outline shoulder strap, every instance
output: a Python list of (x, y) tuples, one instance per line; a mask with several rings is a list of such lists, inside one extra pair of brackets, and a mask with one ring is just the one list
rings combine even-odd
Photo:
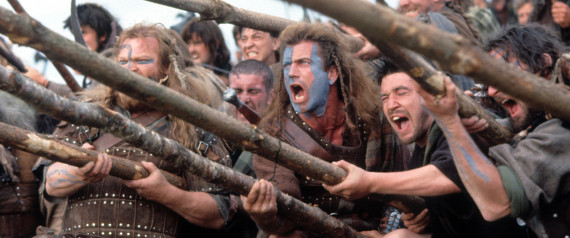
[[(111, 147), (116, 145), (122, 141), (122, 139), (116, 137), (110, 133), (105, 133), (96, 140), (95, 140), (93, 144), (98, 152), (102, 152)], [(162, 113), (158, 112), (151, 112), (148, 116), (144, 116), (136, 118), (132, 120), (142, 125), (151, 130), (159, 124), (166, 119), (166, 116), (162, 116)]]

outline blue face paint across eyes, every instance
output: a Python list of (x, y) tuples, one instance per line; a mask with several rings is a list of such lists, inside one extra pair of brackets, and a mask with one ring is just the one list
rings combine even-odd
[[(127, 57), (128, 61), (119, 61), (118, 64), (122, 66), (126, 65), (126, 68), (129, 69), (133, 61), (132, 58), (132, 49), (131, 45), (127, 44), (125, 44), (121, 46), (120, 49), (127, 49), (128, 51), (128, 55)], [(152, 64), (154, 63), (154, 59), (150, 59), (146, 60), (135, 60), (134, 62), (137, 64), (141, 65)]]
[(150, 64), (154, 63), (154, 59), (151, 59), (147, 60), (139, 60), (135, 62), (138, 64), (142, 64), (142, 65), (146, 64)]

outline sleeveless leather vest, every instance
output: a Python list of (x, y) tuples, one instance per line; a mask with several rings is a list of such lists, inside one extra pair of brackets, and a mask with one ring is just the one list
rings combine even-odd
[[(108, 176), (96, 183), (87, 184), (76, 193), (69, 197), (63, 220), (63, 234), (67, 237), (158, 237), (180, 237), (179, 230), (181, 226), (187, 224), (182, 217), (163, 205), (146, 199), (138, 195), (135, 190), (125, 186), (120, 179), (112, 176)], [(188, 185), (187, 190), (210, 192), (220, 192), (221, 188), (192, 175), (183, 172), (164, 160), (115, 138), (109, 134), (104, 134), (92, 141), (98, 151), (103, 150), (110, 155), (125, 158), (136, 162), (145, 161), (153, 162), (158, 168), (186, 178)], [(203, 156), (209, 155), (217, 162), (227, 165), (231, 162), (226, 150), (217, 138), (208, 133), (197, 129), (196, 131), (201, 139), (201, 152)], [(96, 135), (95, 129), (89, 129), (81, 126), (69, 125), (58, 134), (63, 140), (79, 146)], [(169, 122), (163, 117), (154, 120), (147, 128), (154, 130), (163, 136), (170, 137), (171, 133)], [(112, 140), (111, 144), (106, 140)]]

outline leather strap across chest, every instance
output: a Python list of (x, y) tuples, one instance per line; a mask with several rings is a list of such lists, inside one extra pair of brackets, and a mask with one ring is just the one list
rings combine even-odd
[(294, 111), (289, 110), (282, 121), (283, 125), (283, 135), (285, 140), (292, 145), (301, 150), (326, 161), (331, 162), (341, 160), (345, 160), (360, 167), (364, 167), (364, 158), (366, 151), (366, 143), (365, 143), (367, 135), (363, 132), (360, 133), (359, 145), (353, 147), (349, 146), (341, 146), (333, 144), (322, 136), (316, 131), (305, 123)]
[[(117, 144), (123, 140), (116, 137), (110, 133), (105, 133), (93, 142), (96, 151), (101, 152), (105, 151), (106, 149), (111, 147)], [(134, 121), (140, 124), (145, 127), (147, 127), (152, 124), (156, 122), (165, 118), (163, 113), (156, 111), (151, 112), (146, 112), (132, 119)], [(147, 129), (152, 129), (151, 127)]]

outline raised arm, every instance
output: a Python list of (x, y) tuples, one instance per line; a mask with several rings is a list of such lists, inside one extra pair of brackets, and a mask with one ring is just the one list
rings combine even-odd
[(509, 215), (511, 210), (510, 201), (505, 190), (498, 170), (494, 165), (479, 149), (463, 126), (457, 113), (458, 109), (455, 92), (455, 86), (448, 77), (445, 83), (446, 95), (437, 101), (434, 96), (423, 90), (419, 90), (427, 109), (431, 111), (436, 121), (444, 133), (447, 139), (459, 174), (467, 190), (479, 208), (484, 218), (489, 221), (493, 221)]

